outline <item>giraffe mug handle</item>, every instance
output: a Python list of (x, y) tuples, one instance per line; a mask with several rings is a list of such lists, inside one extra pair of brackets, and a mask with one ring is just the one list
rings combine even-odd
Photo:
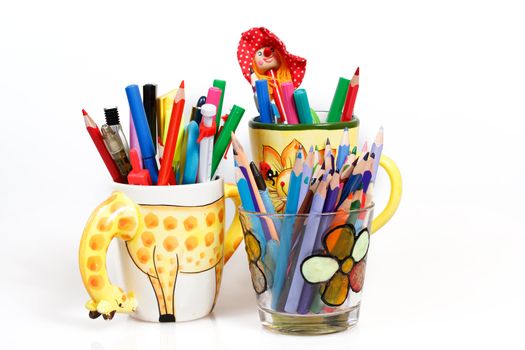
[[(101, 314), (106, 321), (112, 319), (115, 313), (132, 313), (133, 317), (149, 321), (170, 322), (200, 318), (211, 312), (215, 304), (219, 289), (223, 265), (232, 255), (242, 240), (242, 231), (237, 212), (240, 203), (239, 194), (235, 185), (225, 183), (221, 179), (205, 183), (180, 186), (138, 186), (114, 184), (115, 192), (95, 209), (88, 220), (81, 239), (79, 253), (79, 266), (84, 285), (90, 296), (86, 305), (90, 318), (98, 318)], [(114, 237), (118, 239), (126, 287), (136, 291), (127, 292), (110, 282), (106, 268), (106, 255), (109, 246)], [(233, 199), (235, 206), (234, 220), (224, 236), (225, 198)], [(138, 307), (137, 299), (148, 299), (144, 306)], [(155, 300), (158, 307), (151, 307), (151, 300)]]

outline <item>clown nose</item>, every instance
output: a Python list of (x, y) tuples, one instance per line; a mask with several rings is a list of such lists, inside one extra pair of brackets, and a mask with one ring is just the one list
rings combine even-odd
[(263, 52), (264, 56), (266, 57), (270, 57), (272, 54), (272, 50), (270, 48), (266, 47)]

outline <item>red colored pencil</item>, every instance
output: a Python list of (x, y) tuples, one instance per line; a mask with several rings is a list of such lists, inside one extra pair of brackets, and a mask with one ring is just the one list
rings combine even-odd
[(345, 102), (341, 119), (341, 121), (348, 121), (352, 120), (355, 103), (359, 87), (359, 67), (358, 67), (352, 79), (351, 79)]
[(172, 165), (178, 136), (183, 112), (185, 102), (184, 79), (181, 83), (174, 100), (170, 121), (167, 133), (164, 151), (161, 164), (157, 185), (168, 185), (171, 173), (173, 172)]
[(86, 128), (95, 145), (107, 168), (114, 182), (125, 183), (128, 182), (122, 176), (110, 154), (105, 145), (100, 131), (97, 125), (88, 114), (84, 109), (82, 111), (84, 118)]

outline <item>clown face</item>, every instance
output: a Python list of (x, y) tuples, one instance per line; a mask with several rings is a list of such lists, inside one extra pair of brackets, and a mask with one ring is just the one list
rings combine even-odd
[(271, 69), (278, 69), (280, 65), (279, 59), (277, 54), (275, 53), (273, 48), (269, 47), (263, 47), (256, 51), (254, 58), (255, 65), (257, 66), (259, 72), (264, 73)]

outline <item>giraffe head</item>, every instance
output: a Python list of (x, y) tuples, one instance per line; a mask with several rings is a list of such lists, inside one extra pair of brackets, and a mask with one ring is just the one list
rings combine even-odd
[(101, 314), (108, 314), (114, 311), (122, 313), (128, 313), (135, 312), (137, 306), (137, 302), (133, 292), (129, 292), (126, 294), (123, 290), (118, 287), (114, 286), (114, 292), (112, 298), (108, 298), (99, 302), (97, 306), (97, 311)]

